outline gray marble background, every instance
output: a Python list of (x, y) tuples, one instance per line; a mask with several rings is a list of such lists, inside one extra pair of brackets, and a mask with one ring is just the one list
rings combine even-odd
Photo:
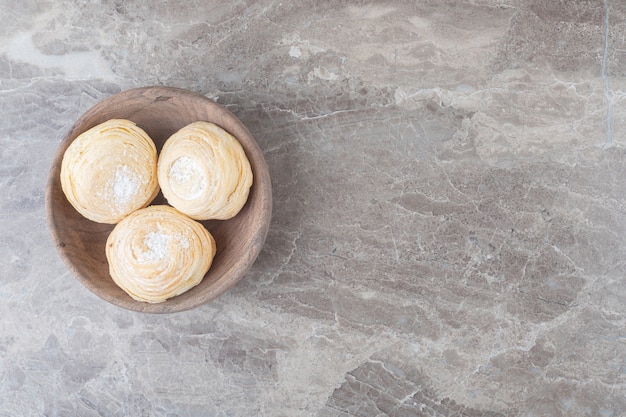
[[(88, 1), (0, 1), (0, 416), (587, 416), (616, 417), (626, 415), (626, 3), (620, 0), (326, 1)], [(47, 229), (44, 206), (46, 176), (57, 144), (76, 119), (99, 100), (126, 89), (152, 85), (183, 87), (215, 99), (240, 117), (256, 137), (270, 166), (274, 192), (274, 217), (265, 247), (247, 277), (224, 296), (195, 310), (169, 315), (147, 315), (126, 311), (101, 301), (78, 283), (59, 259)]]

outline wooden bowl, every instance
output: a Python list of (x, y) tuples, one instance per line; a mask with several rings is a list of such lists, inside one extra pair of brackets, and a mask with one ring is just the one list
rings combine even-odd
[[(204, 96), (180, 89), (165, 87), (145, 87), (126, 91), (112, 96), (95, 105), (78, 120), (61, 142), (51, 165), (46, 192), (46, 207), (48, 222), (56, 247), (62, 259), (80, 282), (99, 297), (113, 304), (130, 310), (153, 313), (167, 313), (187, 310), (203, 304), (219, 296), (237, 283), (245, 274), (258, 256), (265, 239), (270, 222), (272, 206), (271, 184), (267, 166), (261, 150), (252, 135), (236, 117), (223, 107)], [(135, 301), (116, 285), (111, 278), (105, 252), (105, 242), (114, 225), (95, 223), (81, 216), (67, 201), (60, 184), (60, 167), (65, 150), (78, 135), (94, 126), (113, 118), (121, 118), (133, 121), (151, 136), (159, 152), (168, 136), (190, 123), (199, 120), (213, 122), (232, 134), (240, 141), (250, 162), (254, 177), (248, 200), (243, 209), (233, 219), (222, 221), (217, 220), (201, 222), (214, 236), (217, 246), (217, 251), (211, 267), (200, 284), (185, 293), (161, 303), (153, 304)], [(152, 204), (167, 204), (160, 193)]]

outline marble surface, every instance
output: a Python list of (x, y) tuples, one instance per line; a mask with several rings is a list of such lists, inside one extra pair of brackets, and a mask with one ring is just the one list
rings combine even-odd
[[(0, 347), (0, 416), (591, 416), (626, 416), (626, 3), (620, 0), (327, 1), (103, 1), (0, 0)], [(57, 144), (76, 119), (99, 100), (132, 87), (162, 85), (186, 88), (215, 99), (241, 118), (258, 140), (270, 168), (274, 192), (274, 216), (265, 247), (247, 277), (224, 296), (198, 309), (170, 315), (136, 314), (105, 303), (80, 285), (59, 259), (47, 229), (44, 206), (46, 175)]]

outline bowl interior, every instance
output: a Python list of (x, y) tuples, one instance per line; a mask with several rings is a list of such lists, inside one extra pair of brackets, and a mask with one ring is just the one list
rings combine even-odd
[[(222, 294), (241, 279), (255, 260), (265, 240), (271, 217), (271, 186), (267, 166), (261, 150), (252, 135), (238, 119), (223, 107), (203, 96), (184, 90), (166, 87), (149, 87), (125, 91), (105, 99), (86, 112), (75, 124), (60, 144), (50, 169), (46, 194), (46, 207), (49, 226), (59, 254), (78, 280), (98, 296), (111, 303), (130, 310), (155, 313), (165, 313), (185, 310), (201, 305)], [(167, 138), (182, 127), (195, 121), (209, 121), (221, 126), (240, 141), (250, 162), (254, 178), (247, 204), (233, 219), (222, 221), (208, 221), (200, 222), (215, 236), (217, 251), (211, 267), (200, 284), (185, 293), (159, 304), (152, 304), (135, 301), (117, 286), (110, 277), (105, 252), (105, 242), (114, 225), (95, 223), (83, 217), (70, 205), (62, 191), (59, 176), (62, 157), (69, 144), (81, 133), (96, 125), (113, 118), (130, 119), (147, 132), (154, 141), (159, 152)], [(166, 204), (165, 200), (160, 193), (152, 204)]]

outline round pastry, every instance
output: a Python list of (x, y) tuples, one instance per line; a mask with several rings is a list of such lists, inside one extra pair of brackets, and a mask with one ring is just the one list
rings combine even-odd
[(246, 203), (253, 180), (253, 176), (249, 161), (239, 141), (219, 126), (208, 122), (195, 122), (184, 127), (170, 137), (165, 143), (161, 151), (158, 162), (158, 180), (164, 196), (170, 204), (181, 212), (196, 220), (218, 219), (223, 220), (231, 218), (237, 214)]
[(107, 239), (106, 248), (106, 255), (109, 265), (109, 271), (114, 282), (135, 300), (151, 303), (158, 303), (187, 291), (201, 282), (212, 263), (216, 250), (215, 242), (211, 234), (200, 224), (169, 206), (157, 205), (141, 209), (129, 215), (117, 224)]
[(96, 126), (78, 136), (65, 151), (61, 165), (60, 178), (62, 189), (71, 205), (83, 216), (95, 222), (114, 224), (132, 212), (148, 205), (156, 196), (159, 190), (157, 174), (157, 154), (154, 142), (144, 131), (129, 120), (113, 119)]

